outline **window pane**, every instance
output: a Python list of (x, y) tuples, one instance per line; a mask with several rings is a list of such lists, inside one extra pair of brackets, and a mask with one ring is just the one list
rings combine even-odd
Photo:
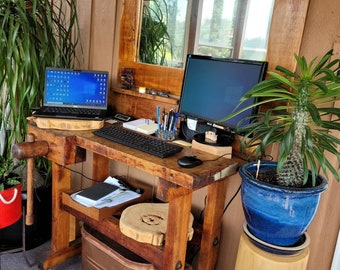
[(223, 57), (231, 57), (234, 32), (235, 17), (237, 4), (237, 0), (204, 0), (201, 9), (201, 22), (199, 26), (198, 43), (195, 49), (195, 53), (199, 54)]
[(186, 24), (188, 0), (143, 0), (142, 27), (140, 39), (139, 58), (141, 62), (161, 65), (173, 67), (183, 67), (183, 62), (184, 48), (186, 33)]
[(266, 56), (267, 49), (268, 35), (269, 31), (274, 0), (249, 0), (249, 4), (246, 16), (245, 25), (245, 30), (239, 58), (248, 59), (260, 60), (264, 60)]

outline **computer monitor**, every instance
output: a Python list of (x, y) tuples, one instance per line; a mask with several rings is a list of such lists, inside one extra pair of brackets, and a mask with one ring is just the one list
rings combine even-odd
[[(179, 106), (179, 113), (181, 117), (195, 119), (200, 123), (213, 124), (230, 114), (239, 103), (241, 97), (256, 84), (265, 78), (267, 66), (267, 62), (263, 61), (247, 60), (224, 58), (218, 58), (189, 54), (187, 57)], [(248, 110), (243, 113), (225, 122), (216, 123), (226, 129), (233, 130), (241, 119), (253, 115), (253, 110)], [(241, 106), (246, 106), (255, 101), (249, 100)]]

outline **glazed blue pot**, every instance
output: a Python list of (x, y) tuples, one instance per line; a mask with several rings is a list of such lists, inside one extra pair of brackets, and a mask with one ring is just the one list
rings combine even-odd
[[(310, 224), (316, 212), (319, 202), (321, 194), (327, 187), (327, 182), (322, 176), (317, 176), (317, 183), (315, 187), (301, 188), (292, 188), (279, 186), (266, 183), (254, 179), (249, 173), (257, 172), (257, 162), (249, 163), (242, 166), (239, 171), (242, 179), (241, 192), (243, 208), (249, 231), (258, 238), (270, 244), (281, 246), (292, 246), (300, 240)], [(276, 170), (277, 162), (261, 162), (261, 171), (266, 170)]]

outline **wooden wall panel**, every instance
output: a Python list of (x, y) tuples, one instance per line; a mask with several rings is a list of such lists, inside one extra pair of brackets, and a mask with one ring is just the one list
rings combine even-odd
[[(301, 41), (303, 36), (305, 23), (309, 4), (309, 0), (297, 1), (284, 1), (280, 0), (275, 2), (273, 10), (273, 14), (268, 43), (267, 59), (268, 63), (268, 70), (275, 70), (276, 66), (280, 65), (294, 71), (296, 68), (296, 62), (294, 56), (295, 53), (299, 55), (300, 51)], [(278, 151), (278, 144), (267, 147), (267, 153), (277, 159)]]
[(300, 50), (301, 42), (303, 36), (306, 18), (309, 4), (309, 0), (294, 1), (277, 0), (279, 1), (275, 1), (268, 44), (267, 60), (269, 65), (267, 70), (274, 70), (277, 65), (280, 65), (292, 70), (295, 70), (296, 66), (295, 62), (294, 53), (299, 54)]
[(80, 68), (85, 68), (97, 70), (106, 70), (110, 72), (110, 76), (112, 77), (112, 72), (116, 73), (117, 66), (113, 70), (114, 64), (119, 61), (114, 59), (114, 49), (116, 45), (116, 37), (117, 31), (116, 27), (117, 13), (117, 1), (107, 0), (79, 0), (78, 2), (80, 35), (81, 39), (82, 51), (78, 52), (80, 62)]
[(92, 4), (92, 13), (91, 28), (90, 51), (89, 67), (93, 69), (98, 69), (111, 71), (113, 54), (113, 49), (115, 30), (116, 6), (116, 2), (111, 0), (94, 0)]
[(80, 38), (80, 42), (81, 46), (78, 46), (78, 50), (77, 54), (79, 59), (78, 67), (84, 69), (89, 67), (90, 49), (91, 33), (90, 28), (91, 30), (92, 7), (92, 4), (93, 0), (81, 0), (83, 1), (78, 1), (78, 14), (79, 24)]
[[(337, 237), (340, 227), (340, 213), (339, 209), (340, 201), (340, 184), (333, 179), (328, 178), (329, 187), (322, 195), (320, 203), (320, 207), (309, 229), (309, 233), (311, 237), (311, 243), (310, 248), (311, 252), (308, 264), (308, 270), (331, 269), (332, 257), (334, 253)], [(309, 60), (317, 56), (320, 57), (329, 50), (333, 49), (336, 58), (340, 58), (340, 1), (324, 0), (313, 0), (310, 5), (300, 52), (303, 55)], [(339, 163), (334, 159), (331, 161), (335, 168), (339, 168)], [(336, 102), (334, 106), (340, 109), (340, 102)], [(334, 136), (340, 137), (339, 130)], [(340, 145), (337, 150), (340, 152)]]

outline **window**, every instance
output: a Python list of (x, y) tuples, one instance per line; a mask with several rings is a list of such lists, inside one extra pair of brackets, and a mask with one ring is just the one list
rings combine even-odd
[[(263, 60), (266, 56), (268, 36), (269, 31), (274, 0), (144, 0), (143, 4), (148, 10), (149, 21), (152, 20), (154, 26), (162, 25), (163, 38), (158, 38), (158, 45), (150, 44), (145, 44), (145, 40), (151, 41), (152, 32), (146, 33), (146, 29), (145, 24), (147, 21), (143, 8), (142, 29), (140, 47), (140, 54), (139, 58), (141, 62), (168, 66), (171, 67), (184, 67), (184, 62), (188, 53), (221, 57), (248, 59), (255, 60)], [(143, 55), (152, 52), (152, 55), (147, 57), (154, 60), (147, 60)], [(158, 57), (154, 57), (157, 52)]]
[(218, 57), (227, 57), (248, 59), (257, 60), (263, 60), (266, 55), (267, 43), (273, 5), (274, 0), (200, 0), (200, 4), (198, 8), (198, 21), (196, 33), (196, 40), (193, 53), (213, 56)]

